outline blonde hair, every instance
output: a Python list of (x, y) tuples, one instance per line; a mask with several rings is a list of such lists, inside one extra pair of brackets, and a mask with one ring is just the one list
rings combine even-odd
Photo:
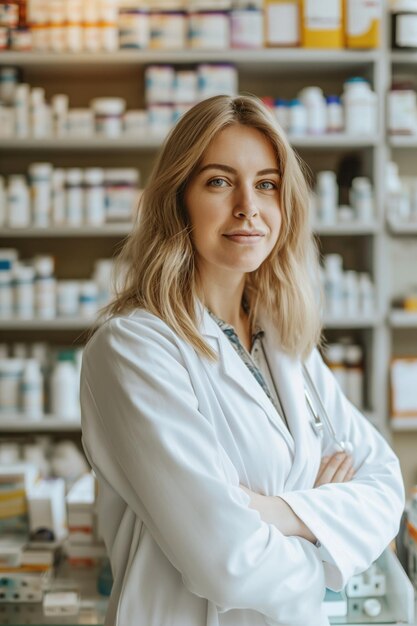
[(230, 125), (239, 124), (257, 129), (267, 137), (274, 149), (281, 177), (280, 194), (282, 225), (276, 245), (268, 257), (257, 270), (247, 275), (247, 291), (252, 321), (260, 307), (273, 319), (283, 350), (292, 355), (306, 357), (319, 341), (321, 332), (318, 295), (313, 279), (317, 274), (317, 255), (308, 220), (308, 186), (299, 160), (273, 116), (261, 101), (251, 96), (215, 96), (199, 103), (183, 116), (170, 133), (159, 155), (141, 199), (138, 220), (125, 243), (118, 260), (125, 267), (123, 283), (116, 296), (104, 312), (105, 316), (122, 314), (137, 308), (143, 308), (159, 317), (201, 354), (211, 358), (216, 357), (199, 331), (196, 307), (197, 289), (197, 274), (189, 221), (184, 203), (184, 192), (207, 148), (219, 131)]

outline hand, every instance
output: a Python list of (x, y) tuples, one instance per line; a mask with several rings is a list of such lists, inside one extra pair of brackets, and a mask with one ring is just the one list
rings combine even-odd
[(331, 456), (327, 456), (322, 458), (320, 466), (314, 487), (318, 487), (325, 484), (332, 483), (340, 483), (349, 481), (354, 477), (353, 461), (352, 457), (344, 452), (338, 452)]

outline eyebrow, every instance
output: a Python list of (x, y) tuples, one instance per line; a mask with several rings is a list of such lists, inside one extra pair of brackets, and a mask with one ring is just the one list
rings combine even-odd
[[(198, 170), (197, 175), (198, 175), (205, 171), (209, 169), (216, 169), (224, 171), (233, 174), (237, 174), (237, 170), (227, 165), (223, 164), (214, 163), (210, 163), (202, 167)], [(275, 174), (280, 175), (279, 169), (275, 168), (268, 168), (258, 171), (256, 175), (260, 175)]]

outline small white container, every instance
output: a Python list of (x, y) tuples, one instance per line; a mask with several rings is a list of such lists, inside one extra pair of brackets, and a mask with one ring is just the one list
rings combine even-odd
[(290, 135), (297, 136), (306, 134), (307, 130), (307, 113), (306, 108), (302, 102), (298, 99), (292, 99), (289, 104), (289, 114), (288, 131)]
[(17, 87), (18, 83), (18, 68), (14, 67), (2, 66), (4, 67), (0, 67), (0, 101), (2, 101), (4, 105), (9, 106), (13, 106), (15, 99), (15, 91)]
[(21, 406), (24, 417), (33, 420), (37, 420), (42, 418), (44, 410), (43, 383), (43, 378), (39, 362), (35, 359), (25, 359), (21, 381)]
[(98, 309), (98, 303), (99, 293), (97, 284), (93, 281), (81, 281), (80, 285), (79, 296), (79, 310), (80, 316), (88, 319), (94, 318), (97, 313)]
[(204, 10), (189, 13), (189, 47), (193, 49), (201, 49), (224, 50), (230, 48), (230, 20), (229, 13), (225, 11), (218, 11), (214, 10), (210, 11)]
[(316, 206), (318, 223), (322, 224), (335, 224), (337, 220), (338, 194), (338, 188), (335, 171), (322, 171), (317, 174), (317, 182), (316, 187), (317, 201)]
[(15, 303), (15, 314), (18, 319), (33, 319), (35, 315), (35, 271), (33, 267), (19, 264), (16, 265), (13, 271)]
[(11, 175), (9, 178), (7, 192), (7, 223), (10, 228), (25, 228), (31, 225), (30, 196), (30, 192), (24, 175)]
[(170, 130), (174, 122), (174, 107), (170, 104), (152, 104), (148, 106), (149, 132), (152, 134), (160, 136), (165, 136)]
[(150, 29), (149, 48), (155, 50), (168, 50), (172, 49), (179, 50), (186, 48), (187, 22), (187, 17), (184, 11), (161, 11), (155, 10), (150, 12)]
[(23, 368), (23, 362), (19, 359), (8, 358), (8, 359), (0, 359), (0, 412), (6, 413), (18, 413), (20, 409), (20, 384)]
[(0, 262), (0, 319), (7, 319), (12, 317), (13, 311), (13, 287), (11, 266), (11, 262), (6, 259), (1, 259)]
[(105, 175), (106, 207), (106, 221), (113, 222), (123, 222), (132, 220), (132, 216), (137, 204), (139, 179), (139, 172), (133, 168), (117, 168), (106, 170)]
[(51, 398), (51, 413), (58, 418), (72, 420), (78, 420), (80, 412), (79, 401), (79, 380), (74, 363), (64, 353), (57, 358), (69, 360), (59, 360), (55, 366), (51, 378), (50, 390)]
[(56, 316), (56, 280), (54, 276), (54, 258), (50, 256), (37, 256), (33, 259), (33, 263), (35, 270), (35, 309), (36, 317), (43, 319), (54, 319)]
[(51, 207), (51, 220), (53, 225), (58, 226), (64, 225), (66, 221), (66, 206), (65, 183), (66, 175), (64, 169), (59, 168), (55, 168), (52, 173), (51, 194), (52, 192)]
[(104, 170), (100, 168), (87, 168), (84, 172), (84, 198), (85, 220), (86, 224), (91, 225), (102, 225), (105, 221), (105, 200), (104, 177)]
[(145, 69), (145, 96), (147, 104), (160, 103), (172, 103), (174, 99), (175, 71), (172, 66), (165, 65), (163, 66), (150, 66)]
[(283, 130), (287, 132), (289, 127), (289, 111), (288, 102), (283, 99), (279, 98), (274, 101), (274, 110), (275, 116), (279, 124)]
[(30, 124), (31, 136), (34, 138), (45, 138), (47, 135), (47, 118), (45, 98), (45, 92), (43, 88), (33, 88), (30, 92), (29, 96), (30, 108)]
[(176, 71), (174, 91), (174, 102), (183, 104), (190, 103), (194, 104), (197, 100), (198, 94), (198, 77), (196, 71), (191, 70)]
[(91, 106), (94, 111), (95, 119), (95, 130), (98, 135), (108, 137), (117, 137), (121, 135), (123, 126), (123, 116), (126, 106), (126, 101), (121, 98), (96, 98), (91, 102)]
[(306, 128), (307, 133), (313, 135), (321, 135), (326, 132), (327, 122), (326, 102), (321, 88), (314, 86), (303, 88), (298, 96), (306, 108), (307, 121)]
[(143, 136), (147, 134), (148, 128), (148, 112), (145, 110), (129, 110), (124, 114), (123, 121), (123, 132), (127, 135), (134, 135)]
[(71, 52), (81, 52), (83, 49), (83, 28), (82, 24), (83, 20), (82, 9), (82, 0), (64, 0), (66, 13), (66, 49)]
[(387, 109), (388, 133), (395, 135), (411, 135), (416, 133), (417, 129), (417, 96), (414, 89), (404, 89), (392, 89), (388, 94)]
[(230, 13), (230, 44), (232, 48), (245, 49), (258, 49), (263, 47), (264, 33), (264, 18), (262, 8), (262, 3), (249, 2), (245, 0), (244, 2), (237, 3)]
[(79, 168), (69, 168), (66, 172), (65, 188), (66, 206), (66, 223), (70, 226), (81, 226), (84, 220), (83, 209), (83, 170)]
[(344, 82), (344, 87), (343, 100), (345, 116), (345, 129), (348, 134), (352, 135), (373, 136), (377, 131), (377, 99), (376, 95), (371, 89), (368, 82), (365, 79), (354, 77)]
[(16, 86), (14, 103), (15, 113), (15, 135), (19, 138), (25, 138), (29, 137), (30, 133), (29, 99), (30, 87), (27, 83), (21, 83)]
[(373, 189), (370, 180), (365, 177), (357, 177), (352, 180), (352, 186), (350, 192), (350, 202), (355, 211), (355, 215), (357, 220), (362, 223), (369, 223), (373, 221), (374, 217), (374, 204)]
[(342, 270), (343, 260), (340, 254), (327, 254), (324, 259), (325, 267), (325, 283), (326, 313), (331, 317), (337, 318), (343, 316), (343, 268)]
[(56, 282), (57, 304), (57, 315), (60, 317), (76, 317), (79, 313), (79, 282), (74, 280), (60, 280)]
[(93, 279), (98, 288), (98, 307), (100, 308), (108, 304), (112, 296), (113, 292), (114, 276), (113, 277), (114, 264), (111, 259), (99, 259), (95, 261), (94, 266)]
[(149, 11), (146, 9), (142, 9), (134, 7), (124, 6), (123, 2), (119, 8), (119, 16), (118, 20), (119, 36), (119, 45), (120, 49), (145, 49), (149, 47), (150, 31), (150, 24)]
[(95, 131), (95, 122), (94, 111), (88, 108), (72, 108), (74, 109), (69, 109), (67, 117), (67, 130), (69, 136), (86, 138), (93, 136)]
[(344, 314), (349, 317), (353, 318), (357, 318), (359, 314), (359, 299), (358, 276), (356, 271), (349, 270), (343, 273), (343, 286), (344, 308)]
[(62, 137), (67, 134), (68, 118), (69, 98), (67, 94), (57, 94), (52, 97), (51, 104), (52, 108), (53, 126), (53, 135), (57, 137)]
[(374, 286), (370, 277), (369, 273), (360, 273), (359, 278), (359, 288), (360, 310), (362, 317), (370, 317), (375, 314), (376, 306), (375, 297)]
[(29, 177), (31, 186), (32, 204), (32, 220), (35, 227), (47, 228), (50, 224), (51, 206), (51, 198), (52, 176), (53, 166), (49, 163), (32, 163), (29, 168)]
[(326, 97), (326, 117), (327, 121), (326, 125), (326, 129), (328, 133), (339, 133), (343, 132), (344, 128), (344, 120), (343, 107), (339, 96), (335, 96), (331, 95), (331, 96)]
[(215, 95), (222, 94), (232, 96), (236, 96), (238, 91), (238, 75), (236, 67), (230, 64), (225, 63), (221, 64), (200, 64), (197, 69), (198, 74), (199, 100), (205, 99)]

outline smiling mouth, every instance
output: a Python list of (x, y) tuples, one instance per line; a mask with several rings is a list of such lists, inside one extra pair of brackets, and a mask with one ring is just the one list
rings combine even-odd
[(259, 233), (252, 233), (254, 234), (246, 233), (237, 233), (233, 234), (229, 234), (222, 235), (232, 241), (236, 243), (249, 244), (254, 244), (260, 241), (264, 236), (263, 234)]

